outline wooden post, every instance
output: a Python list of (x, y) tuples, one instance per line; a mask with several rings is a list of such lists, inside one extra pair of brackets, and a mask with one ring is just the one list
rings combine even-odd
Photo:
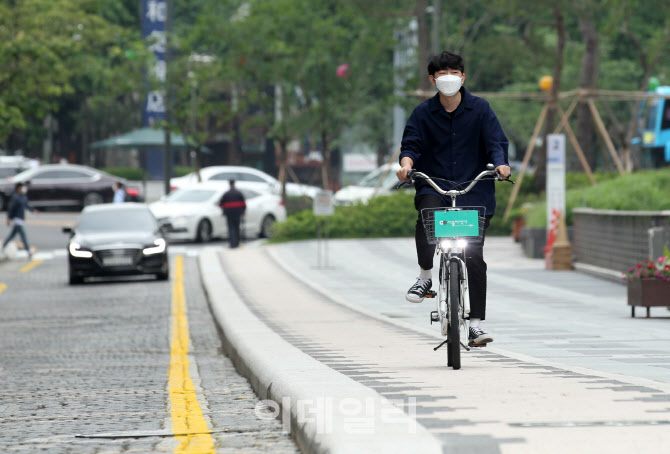
[[(567, 116), (558, 105), (558, 111), (562, 118), (561, 125), (565, 125), (566, 131), (573, 147), (583, 167), (586, 174), (587, 174), (592, 185), (597, 184), (593, 176), (590, 166), (587, 161), (575, 135), (568, 121), (568, 114)], [(554, 133), (559, 132), (558, 128)]]
[(615, 164), (620, 174), (623, 175), (625, 172), (622, 164), (616, 151), (609, 135), (600, 116), (593, 100), (591, 98), (587, 102), (600, 133), (603, 138)]
[[(575, 98), (570, 105), (566, 113), (561, 115), (561, 120), (558, 125), (555, 129), (553, 133), (557, 134), (568, 124), (568, 120), (578, 103), (579, 99)], [(558, 109), (561, 110), (560, 105), (557, 105)]]
[(541, 112), (530, 140), (525, 153), (520, 172), (517, 178), (516, 183), (513, 187), (506, 209), (503, 216), (503, 220), (507, 220), (512, 207), (520, 189), (527, 166), (532, 156), (536, 141), (546, 117), (548, 109), (548, 103), (546, 103)]

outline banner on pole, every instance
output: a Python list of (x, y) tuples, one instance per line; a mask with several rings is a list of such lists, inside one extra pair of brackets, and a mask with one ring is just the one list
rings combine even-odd
[[(142, 15), (141, 19), (142, 27), (142, 35), (155, 57), (155, 61), (154, 65), (150, 70), (150, 74), (158, 80), (164, 85), (166, 78), (166, 35), (167, 7), (166, 0), (142, 0)], [(164, 89), (158, 90), (149, 90), (145, 99), (143, 111), (143, 126), (151, 126), (156, 122), (165, 118)]]

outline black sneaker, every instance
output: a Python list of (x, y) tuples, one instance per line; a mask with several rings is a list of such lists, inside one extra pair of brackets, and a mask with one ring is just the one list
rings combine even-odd
[(425, 296), (432, 286), (432, 279), (424, 279), (419, 277), (416, 282), (408, 291), (406, 295), (406, 299), (410, 302), (415, 303), (421, 303)]
[(493, 341), (493, 337), (485, 332), (481, 327), (469, 327), (469, 340), (472, 345), (481, 345), (486, 344)]

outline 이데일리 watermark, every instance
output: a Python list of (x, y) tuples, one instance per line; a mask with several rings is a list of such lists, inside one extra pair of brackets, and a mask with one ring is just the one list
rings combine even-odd
[(317, 434), (332, 434), (336, 423), (348, 434), (374, 434), (382, 426), (397, 424), (397, 430), (405, 430), (413, 435), (417, 431), (416, 414), (416, 398), (398, 399), (393, 400), (368, 397), (364, 399), (351, 398), (337, 399), (330, 397), (319, 397), (312, 399), (302, 399), (294, 401), (289, 397), (283, 397), (281, 404), (273, 400), (263, 400), (258, 402), (255, 407), (255, 414), (259, 419), (270, 420), (281, 416), (283, 433), (290, 433), (292, 421), (291, 412), (293, 407), (295, 414), (295, 420), (297, 424), (311, 423), (316, 425)]

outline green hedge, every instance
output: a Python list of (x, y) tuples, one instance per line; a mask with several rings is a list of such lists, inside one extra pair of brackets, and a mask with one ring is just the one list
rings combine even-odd
[[(334, 238), (359, 238), (404, 237), (413, 235), (417, 214), (413, 204), (414, 193), (403, 191), (399, 191), (392, 195), (375, 197), (366, 204), (356, 204), (349, 206), (339, 206), (335, 208), (335, 213), (328, 218), (329, 228), (329, 237)], [(303, 239), (315, 238), (317, 230), (317, 219), (310, 208), (289, 217), (286, 221), (274, 224), (273, 242)]]
[(143, 180), (144, 171), (140, 168), (118, 167), (109, 167), (101, 169), (101, 170), (112, 175), (129, 180), (138, 181)]
[[(143, 179), (144, 170), (140, 168), (118, 167), (108, 167), (106, 168), (102, 168), (101, 170), (112, 175), (129, 180), (138, 181), (144, 180)], [(184, 176), (194, 171), (191, 167), (185, 166), (175, 166), (173, 170), (175, 176), (178, 177)]]
[(194, 169), (188, 166), (175, 166), (173, 170), (175, 177), (181, 177), (186, 175), (192, 172), (194, 172)]
[[(594, 186), (587, 184), (582, 187), (567, 190), (566, 195), (567, 224), (571, 226), (573, 222), (572, 209), (578, 207), (587, 207), (597, 209), (653, 211), (670, 209), (670, 167), (658, 170), (640, 171), (622, 176), (612, 175), (602, 175), (596, 178), (598, 184)], [(546, 203), (543, 195), (528, 211), (526, 217), (526, 225), (533, 227), (546, 227)]]
[(289, 216), (296, 214), (304, 210), (312, 210), (313, 206), (313, 199), (309, 197), (305, 196), (292, 196), (287, 198), (286, 209), (288, 217)]
[[(329, 237), (334, 238), (364, 238), (387, 237), (402, 237), (413, 236), (417, 217), (417, 213), (414, 207), (414, 191), (397, 191), (391, 195), (375, 197), (369, 201), (367, 205), (359, 203), (349, 206), (339, 206), (335, 208), (335, 214), (329, 218)], [(317, 218), (312, 214), (311, 205), (304, 210), (291, 215), (291, 211), (287, 210), (290, 215), (285, 222), (275, 224), (272, 241), (282, 241), (315, 238), (317, 229)], [(511, 192), (513, 185), (506, 183), (496, 183), (496, 192), (498, 207), (487, 234), (492, 235), (507, 235), (511, 233), (512, 218), (505, 222), (502, 221), (502, 216)], [(520, 194), (520, 198), (535, 198), (530, 183)]]
[[(657, 171), (646, 171), (620, 177), (610, 173), (594, 173), (597, 186), (592, 186), (584, 173), (568, 173), (566, 177), (568, 217), (567, 224), (572, 225), (571, 208), (578, 206), (588, 206), (593, 208), (631, 210), (655, 210), (670, 209), (670, 168)], [(366, 204), (336, 207), (335, 213), (329, 220), (329, 233), (331, 238), (353, 238), (404, 237), (413, 235), (417, 214), (413, 204), (413, 192), (399, 191), (391, 195), (375, 197)], [(546, 222), (545, 193), (535, 193), (533, 175), (528, 175), (524, 179), (511, 214), (506, 222), (502, 218), (514, 186), (505, 182), (496, 183), (497, 208), (487, 235), (507, 235), (511, 233), (513, 219), (522, 215), (526, 217), (526, 224), (530, 226), (544, 226)], [(282, 241), (315, 238), (317, 229), (317, 218), (312, 214), (311, 201), (290, 200), (289, 218), (284, 222), (275, 224), (273, 241)]]

